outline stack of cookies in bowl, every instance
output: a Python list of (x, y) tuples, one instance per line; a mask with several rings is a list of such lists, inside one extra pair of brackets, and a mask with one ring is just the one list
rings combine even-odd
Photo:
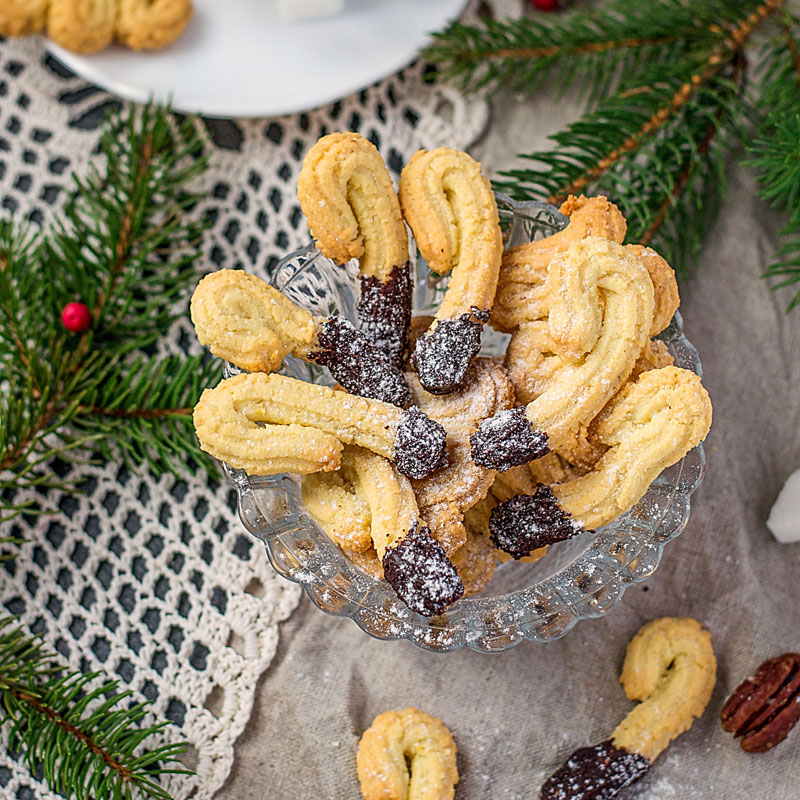
[[(200, 342), (245, 372), (204, 393), (193, 414), (198, 438), (206, 452), (251, 475), (295, 474), (301, 476), (303, 504), (325, 532), (364, 571), (388, 582), (407, 607), (426, 616), (438, 615), (459, 598), (485, 589), (499, 561), (541, 559), (550, 544), (594, 531), (631, 509), (662, 470), (677, 462), (707, 435), (712, 405), (696, 374), (676, 367), (663, 344), (653, 338), (670, 322), (679, 302), (674, 275), (666, 262), (651, 249), (624, 245), (625, 217), (605, 198), (570, 197), (560, 209), (570, 220), (563, 232), (505, 251), (495, 197), (477, 162), (465, 153), (444, 148), (418, 152), (403, 170), (397, 192), (375, 146), (353, 132), (324, 136), (307, 154), (298, 184), (299, 199), (320, 252), (338, 264), (358, 264), (360, 292), (357, 325), (339, 315), (315, 316), (264, 281), (240, 271), (222, 270), (202, 279), (192, 299), (191, 314)], [(446, 291), (433, 317), (413, 317), (408, 232), (431, 271), (447, 277)], [(288, 356), (326, 367), (336, 385), (326, 387), (276, 373)], [(502, 358), (479, 356), (486, 325), (510, 335)]]

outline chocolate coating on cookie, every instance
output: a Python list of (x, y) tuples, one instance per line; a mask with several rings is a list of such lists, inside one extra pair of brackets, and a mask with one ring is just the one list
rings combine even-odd
[(470, 438), (473, 461), (481, 466), (502, 472), (546, 455), (549, 451), (548, 440), (546, 433), (534, 430), (525, 413), (525, 407), (501, 411), (481, 423), (478, 429)]
[(410, 478), (419, 479), (425, 478), (434, 471), (447, 465), (446, 431), (439, 423), (429, 418), (414, 405), (406, 411), (398, 427), (395, 442), (394, 462), (400, 472)]
[(650, 761), (638, 753), (631, 753), (614, 745), (612, 741), (605, 741), (592, 747), (581, 748), (573, 753), (562, 767), (558, 770), (543, 784), (540, 795), (540, 800), (609, 800), (617, 795), (620, 790), (640, 779), (650, 768)]
[(472, 361), (481, 349), (482, 323), (474, 320), (473, 316), (483, 319), (487, 312), (474, 309), (472, 314), (464, 314), (454, 319), (439, 320), (433, 329), (417, 339), (415, 350), (411, 358), (411, 363), (417, 372), (421, 385), (431, 394), (448, 394), (459, 388)]
[(496, 506), (491, 512), (489, 528), (491, 538), (497, 547), (518, 559), (529, 555), (538, 548), (568, 539), (580, 533), (584, 532), (584, 528), (559, 506), (558, 502), (550, 487), (540, 483), (533, 495), (521, 494), (516, 495)]
[(402, 601), (413, 611), (429, 617), (439, 614), (463, 595), (464, 591), (463, 583), (441, 544), (431, 536), (429, 529), (415, 522), (413, 527), (397, 546), (387, 550), (383, 558), (384, 576)]
[(357, 308), (360, 329), (365, 333), (375, 347), (383, 351), (392, 363), (399, 368), (404, 360), (408, 344), (408, 334), (411, 318), (411, 305), (412, 289), (409, 264), (394, 267), (387, 280), (381, 282), (378, 278), (361, 275), (361, 293)]
[(343, 317), (334, 316), (318, 327), (317, 337), (320, 349), (311, 352), (308, 357), (316, 363), (328, 367), (334, 379), (350, 393), (404, 407), (408, 406), (412, 399), (410, 390), (401, 371), (388, 356), (373, 345), (365, 333), (359, 330)]

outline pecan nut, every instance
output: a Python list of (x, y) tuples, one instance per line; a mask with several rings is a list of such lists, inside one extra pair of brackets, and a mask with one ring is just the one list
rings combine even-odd
[(741, 739), (740, 745), (745, 751), (755, 753), (767, 751), (783, 741), (800, 718), (800, 653), (786, 653), (761, 664), (753, 677), (747, 679), (737, 687), (722, 709), (721, 716), (723, 728)]

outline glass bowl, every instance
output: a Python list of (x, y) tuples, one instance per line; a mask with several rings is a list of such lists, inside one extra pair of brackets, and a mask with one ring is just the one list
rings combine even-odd
[[(248, 531), (264, 542), (271, 564), (283, 577), (300, 584), (316, 606), (331, 615), (350, 617), (366, 633), (380, 639), (407, 639), (427, 651), (446, 652), (465, 646), (482, 652), (500, 652), (526, 640), (545, 642), (561, 637), (580, 620), (603, 616), (618, 603), (627, 588), (648, 578), (657, 568), (665, 545), (683, 531), (690, 516), (690, 497), (702, 479), (706, 465), (701, 445), (657, 478), (637, 506), (604, 528), (552, 546), (544, 559), (532, 564), (510, 562), (499, 565), (493, 579), (481, 594), (460, 600), (439, 617), (427, 618), (409, 610), (387, 584), (361, 571), (322, 531), (302, 505), (298, 478), (288, 475), (255, 477), (223, 465), (227, 478), (237, 493), (239, 516)], [(340, 313), (355, 321), (359, 285), (356, 261), (341, 268), (310, 246), (289, 255), (278, 264), (271, 283), (293, 300), (317, 314)], [(506, 247), (546, 236), (565, 227), (568, 219), (548, 204), (532, 202), (518, 203), (498, 194), (498, 203)], [(441, 301), (447, 281), (431, 273), (420, 258), (411, 262), (415, 283), (414, 314), (432, 314)], [(677, 365), (700, 374), (702, 368), (696, 351), (683, 334), (679, 313), (660, 337), (667, 345)], [(319, 383), (332, 383), (326, 369), (289, 357), (281, 371), (295, 377)], [(494, 356), (504, 351), (507, 336), (485, 329), (482, 354)], [(226, 376), (239, 371), (227, 364)]]

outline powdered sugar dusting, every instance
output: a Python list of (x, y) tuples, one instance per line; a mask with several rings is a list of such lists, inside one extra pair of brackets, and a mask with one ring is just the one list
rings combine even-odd
[(403, 407), (411, 403), (411, 393), (402, 373), (389, 356), (372, 344), (368, 336), (341, 316), (335, 316), (320, 325), (317, 336), (320, 349), (310, 352), (309, 358), (319, 364), (328, 367), (332, 375), (348, 392)]
[(609, 800), (617, 795), (620, 790), (640, 779), (650, 769), (650, 762), (644, 757), (615, 746), (611, 741), (605, 741), (592, 747), (581, 748), (573, 753), (564, 765), (545, 782), (540, 793), (540, 800)]
[(452, 563), (448, 558), (441, 544), (432, 537), (428, 528), (415, 523), (411, 530), (398, 545), (387, 550), (383, 560), (385, 578), (400, 598), (410, 609), (426, 616), (433, 616), (442, 612), (464, 594), (464, 587)]
[[(480, 350), (481, 344), (482, 323), (473, 320), (471, 314), (464, 314), (455, 319), (440, 320), (433, 328), (418, 339), (411, 362), (418, 374), (420, 382), (425, 389), (433, 394), (447, 394), (454, 391), (461, 386), (468, 368)], [(486, 313), (475, 309), (475, 315), (482, 320)]]
[(446, 431), (440, 424), (429, 418), (414, 405), (404, 415), (398, 427), (395, 443), (394, 461), (399, 471), (410, 478), (419, 479), (425, 478), (434, 471), (447, 465)]
[(490, 535), (495, 545), (516, 558), (521, 558), (531, 554), (535, 549), (568, 539), (584, 531), (583, 527), (566, 512), (560, 506), (550, 487), (540, 483), (533, 495), (519, 494), (501, 503), (492, 510), (490, 518)]
[(549, 451), (547, 434), (543, 432), (534, 431), (523, 407), (501, 411), (481, 423), (477, 432), (470, 437), (473, 460), (482, 466), (502, 472), (546, 455)]

